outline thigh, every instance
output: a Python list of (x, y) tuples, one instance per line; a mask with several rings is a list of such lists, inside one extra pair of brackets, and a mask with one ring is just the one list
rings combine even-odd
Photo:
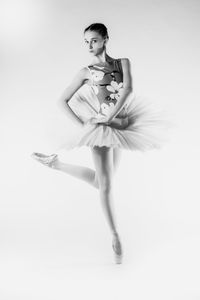
[(111, 184), (113, 172), (113, 149), (109, 147), (100, 147), (96, 146), (93, 148), (91, 148), (95, 167), (96, 171), (96, 175), (100, 184), (102, 185)]

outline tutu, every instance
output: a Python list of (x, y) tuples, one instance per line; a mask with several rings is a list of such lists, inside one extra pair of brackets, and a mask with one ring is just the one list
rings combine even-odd
[(90, 74), (89, 84), (84, 84), (73, 96), (68, 103), (73, 112), (82, 120), (84, 124), (81, 130), (60, 147), (66, 149), (70, 149), (83, 146), (94, 147), (96, 146), (103, 147), (103, 146), (131, 150), (138, 150), (142, 151), (161, 148), (166, 139), (166, 129), (170, 128), (170, 123), (164, 116), (164, 111), (157, 109), (153, 103), (148, 102), (144, 98), (136, 96), (133, 93), (128, 96), (122, 108), (115, 118), (121, 118), (128, 117), (128, 122), (127, 126), (120, 129), (102, 123), (94, 124), (87, 122), (90, 118), (102, 115), (109, 115), (112, 111), (119, 100), (120, 96), (123, 91), (123, 72), (121, 59), (113, 59), (105, 66), (97, 64), (87, 66)]
[(91, 124), (86, 122), (91, 118), (97, 116), (100, 110), (100, 104), (93, 89), (88, 85), (86, 84), (81, 87), (69, 101), (69, 105), (73, 111), (85, 124), (75, 135), (73, 138), (61, 145), (60, 149), (64, 149), (69, 150), (74, 148), (83, 146), (92, 147), (96, 146), (103, 147), (103, 146), (123, 149), (144, 151), (154, 149), (160, 149), (167, 142), (167, 131), (171, 126), (169, 119), (165, 116), (164, 110), (158, 108), (155, 104), (140, 96), (136, 96), (132, 93), (128, 98), (128, 100), (122, 113), (120, 112), (117, 118), (120, 118), (120, 113), (121, 113), (121, 117), (128, 116), (128, 124), (126, 128), (122, 129), (117, 129), (108, 125), (100, 124)]

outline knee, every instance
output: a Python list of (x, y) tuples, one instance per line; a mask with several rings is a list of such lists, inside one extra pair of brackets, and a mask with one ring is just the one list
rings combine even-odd
[(99, 188), (99, 182), (95, 171), (94, 184), (94, 186), (97, 188)]
[(106, 193), (110, 193), (112, 189), (112, 183), (111, 179), (105, 178), (102, 180), (101, 180), (99, 185), (102, 192)]

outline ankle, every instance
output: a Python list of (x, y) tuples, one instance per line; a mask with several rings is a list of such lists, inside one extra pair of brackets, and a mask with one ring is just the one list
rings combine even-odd
[(112, 235), (113, 233), (113, 237), (119, 237), (119, 235), (117, 231), (113, 231)]
[(58, 157), (55, 161), (53, 161), (52, 166), (53, 167), (51, 168), (60, 169), (60, 160), (59, 162)]

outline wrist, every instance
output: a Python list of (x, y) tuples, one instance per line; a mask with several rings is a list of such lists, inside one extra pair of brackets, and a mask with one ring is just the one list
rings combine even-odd
[(107, 116), (106, 118), (106, 122), (109, 123), (113, 121), (114, 118), (115, 120), (115, 117), (113, 117)]

